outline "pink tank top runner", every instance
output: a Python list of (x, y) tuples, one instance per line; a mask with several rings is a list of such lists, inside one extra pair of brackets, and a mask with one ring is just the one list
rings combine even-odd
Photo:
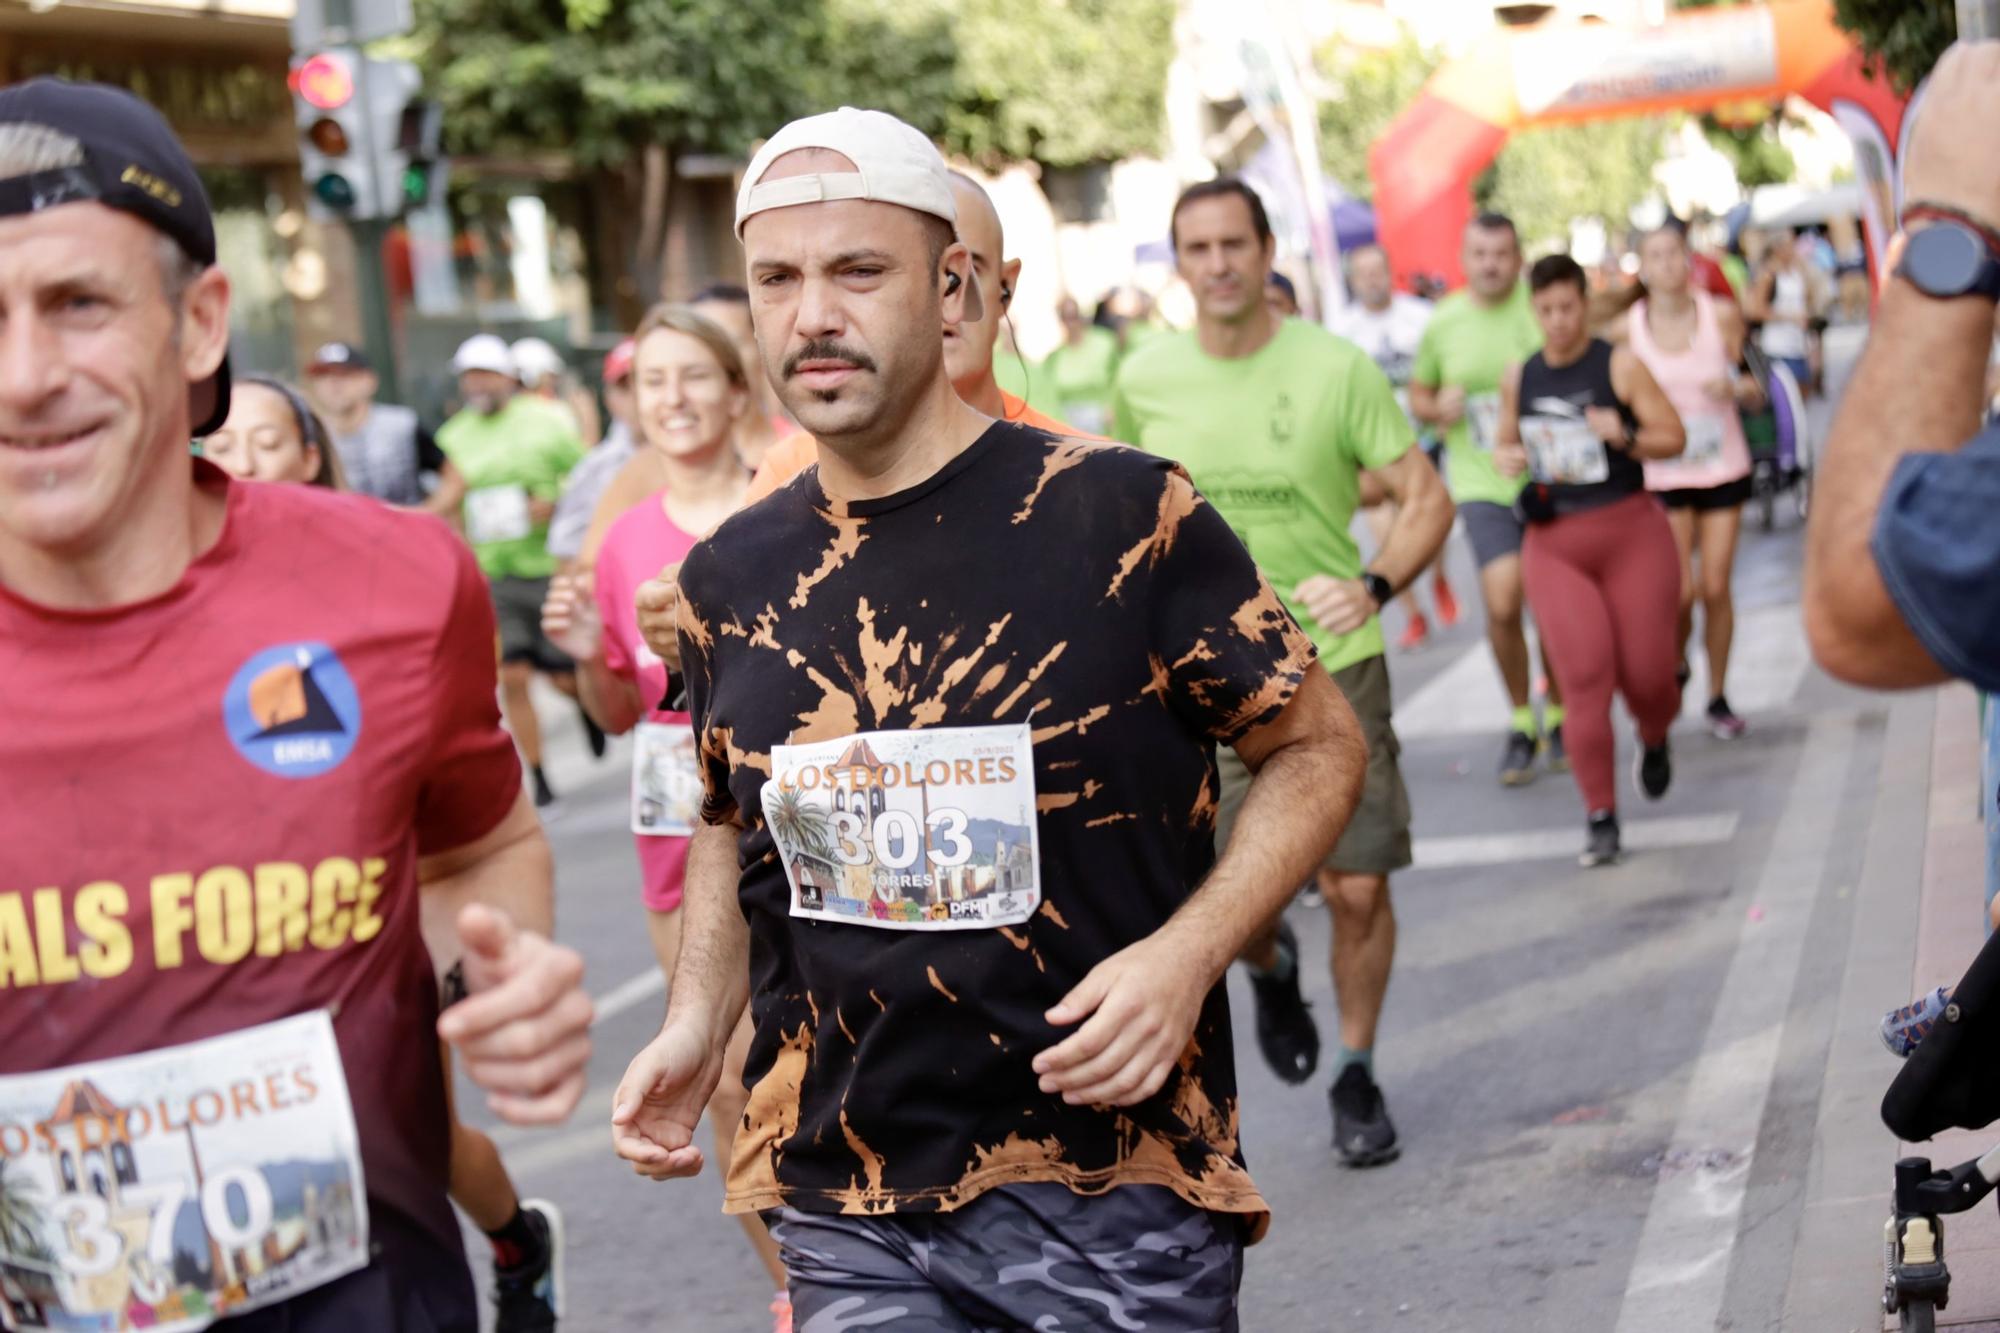
[(1696, 331), (1689, 347), (1679, 352), (1664, 351), (1653, 338), (1647, 323), (1647, 302), (1642, 300), (1629, 311), (1628, 342), (1634, 353), (1653, 375), (1680, 416), (1687, 431), (1688, 445), (1683, 457), (1646, 463), (1646, 477), (1649, 490), (1706, 489), (1736, 481), (1751, 474), (1752, 462), (1741, 421), (1733, 404), (1713, 399), (1704, 386), (1719, 378), (1726, 378), (1731, 369), (1712, 298), (1702, 291), (1691, 292), (1697, 312)]

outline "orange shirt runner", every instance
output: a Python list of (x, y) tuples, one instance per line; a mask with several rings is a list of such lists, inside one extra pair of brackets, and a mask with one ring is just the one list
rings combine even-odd
[[(765, 455), (747, 490), (743, 503), (746, 507), (772, 493), (817, 461), (817, 441), (805, 430), (795, 430), (775, 444)], [(1088, 439), (1100, 438), (1081, 433), (1064, 423), (1030, 408), (1022, 399), (1001, 390), (1006, 420), (1060, 435)]]

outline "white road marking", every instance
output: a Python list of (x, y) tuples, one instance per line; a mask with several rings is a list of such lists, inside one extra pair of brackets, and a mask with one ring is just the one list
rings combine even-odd
[[(1810, 659), (1797, 606), (1786, 604), (1739, 612), (1727, 691), (1731, 705), (1746, 718), (1788, 707), (1804, 678)], [(1395, 709), (1394, 726), (1402, 739), (1491, 733), (1497, 748), (1510, 708), (1487, 644), (1482, 640), (1465, 649), (1453, 663)], [(1709, 698), (1706, 663), (1696, 635), (1689, 662), (1694, 674), (1685, 692), (1683, 717), (1702, 716)]]
[(1631, 1268), (1617, 1333), (1676, 1333), (1715, 1326), (1722, 1304), (1743, 1201), (1813, 907), (1824, 881), (1840, 796), (1855, 735), (1854, 718), (1845, 714), (1819, 716), (1812, 721), (1779, 826), (1750, 902), (1763, 910), (1744, 923), (1689, 1085)]
[(595, 1023), (601, 1023), (639, 1005), (654, 996), (663, 994), (665, 990), (664, 974), (655, 966), (630, 978), (594, 1000), (596, 1012)]
[[(1415, 869), (1433, 869), (1574, 858), (1581, 849), (1583, 830), (1580, 824), (1499, 834), (1421, 837), (1414, 840)], [(1741, 820), (1733, 813), (1630, 820), (1622, 825), (1622, 842), (1627, 850), (1662, 850), (1723, 843), (1733, 839)]]

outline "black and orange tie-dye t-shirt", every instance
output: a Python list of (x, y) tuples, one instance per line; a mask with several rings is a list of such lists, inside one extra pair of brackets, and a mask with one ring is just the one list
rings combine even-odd
[[(706, 786), (705, 818), (742, 826), (740, 899), (750, 926), (755, 1039), (746, 1074), (752, 1094), (729, 1174), (726, 1207), (739, 1212), (786, 1204), (811, 1212), (950, 1210), (997, 1184), (1054, 1180), (1086, 1194), (1133, 1182), (1166, 1185), (1200, 1206), (1264, 1219), (1267, 1207), (1244, 1169), (1226, 992), (1216, 985), (1177, 1070), (1153, 1099), (1125, 1109), (1070, 1106), (1038, 1090), (1032, 1057), (1065, 1036), (1042, 1016), (1101, 960), (1159, 929), (1198, 885), (1212, 863), (1217, 744), (1230, 744), (1282, 711), (1313, 661), (1313, 650), (1231, 531), (1174, 464), (1139, 452), (999, 423), (928, 481), (889, 497), (843, 505), (824, 496), (815, 467), (723, 524), (683, 565), (680, 637)], [(1042, 906), (1021, 926), (929, 932), (793, 918), (792, 891), (761, 812), (774, 748), (856, 734), (1031, 722)]]

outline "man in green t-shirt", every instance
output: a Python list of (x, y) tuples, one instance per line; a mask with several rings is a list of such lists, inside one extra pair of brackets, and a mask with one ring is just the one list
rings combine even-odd
[(1066, 339), (1044, 359), (1038, 378), (1047, 382), (1036, 389), (1047, 394), (1052, 404), (1051, 413), (1087, 434), (1102, 435), (1108, 432), (1111, 390), (1121, 350), (1118, 335), (1086, 319), (1074, 297), (1063, 296), (1058, 309)]
[(1501, 784), (1514, 787), (1533, 781), (1538, 750), (1545, 743), (1552, 771), (1568, 767), (1561, 740), (1562, 711), (1556, 674), (1542, 651), (1548, 701), (1539, 728), (1531, 701), (1530, 659), (1522, 622), (1524, 599), (1520, 559), (1522, 524), (1513, 506), (1527, 478), (1503, 476), (1494, 465), (1501, 377), (1540, 348), (1542, 337), (1521, 280), (1522, 254), (1514, 224), (1502, 214), (1482, 213), (1468, 225), (1461, 257), (1468, 285), (1439, 302), (1421, 339), (1409, 387), (1410, 410), (1418, 422), (1445, 430), (1448, 481), (1478, 565), (1489, 641), (1513, 710), (1499, 771)]
[(481, 333), (464, 342), (452, 360), (465, 406), (438, 430), (435, 440), (463, 481), (462, 516), (465, 534), (489, 583), (498, 623), (503, 713), (532, 777), (537, 806), (546, 807), (555, 799), (543, 773), (539, 723), (529, 692), (534, 673), (540, 669), (565, 693), (575, 695), (574, 663), (548, 640), (541, 627), (541, 608), (558, 561), (547, 548), (548, 525), (566, 477), (585, 454), (572, 423), (559, 404), (521, 392), (510, 349), (500, 337)]
[[(1396, 929), (1387, 876), (1411, 863), (1409, 799), (1398, 767), (1389, 678), (1378, 612), (1439, 551), (1453, 523), (1452, 504), (1379, 367), (1359, 348), (1306, 321), (1278, 318), (1264, 300), (1275, 247), (1263, 205), (1244, 182), (1227, 177), (1189, 188), (1177, 203), (1170, 228), (1179, 271), (1198, 302), (1198, 325), (1192, 333), (1159, 334), (1123, 361), (1114, 393), (1114, 435), (1183, 464), (1199, 489), (1244, 542), (1354, 709), (1370, 751), (1361, 805), (1316, 879), (1334, 918), (1332, 969), (1340, 1010), (1342, 1051), (1331, 1093), (1335, 1150), (1351, 1166), (1377, 1165), (1397, 1156), (1396, 1134), (1372, 1075), (1372, 1048), (1393, 959)], [(1243, 954), (1252, 969), (1260, 1046), (1281, 1079), (1302, 1083), (1315, 1069), (1320, 1039), (1299, 992), (1296, 941), (1280, 921)], [(1366, 571), (1349, 530), (1366, 470), (1402, 505), (1396, 524)], [(1221, 786), (1216, 836), (1225, 842), (1249, 785), (1250, 773), (1233, 754), (1220, 753)]]

